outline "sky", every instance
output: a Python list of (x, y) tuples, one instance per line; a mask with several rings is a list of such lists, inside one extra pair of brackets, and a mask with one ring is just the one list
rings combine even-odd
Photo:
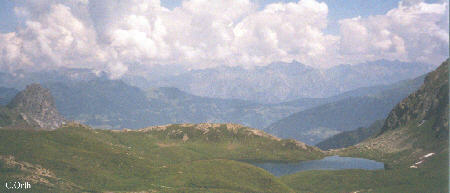
[(313, 67), (326, 68), (341, 64), (355, 64), (382, 59), (439, 64), (448, 57), (449, 33), (449, 17), (448, 0), (416, 0), (384, 1), (350, 0), (168, 0), (120, 0), (116, 1), (100, 0), (0, 0), (0, 71), (31, 70), (38, 70), (62, 67), (77, 68), (90, 68), (99, 72), (104, 71), (114, 78), (138, 71), (150, 71), (154, 65), (184, 65), (191, 69), (215, 67), (223, 65), (249, 67), (265, 65), (275, 62), (290, 62), (294, 60)]

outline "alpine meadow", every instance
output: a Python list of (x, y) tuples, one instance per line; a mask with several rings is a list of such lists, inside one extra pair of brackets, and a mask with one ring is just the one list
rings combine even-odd
[(50, 192), (147, 193), (209, 192), (220, 193), (413, 193), (421, 192), (449, 193), (450, 156), (449, 151), (449, 2), (444, 0), (393, 0), (389, 1), (339, 0), (133, 0), (126, 1), (89, 0), (0, 0), (0, 192), (46, 193)]

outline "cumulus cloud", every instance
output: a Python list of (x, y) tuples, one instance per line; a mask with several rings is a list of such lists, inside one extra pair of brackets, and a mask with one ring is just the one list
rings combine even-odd
[(301, 0), (297, 2), (269, 4), (260, 10), (253, 0), (186, 0), (178, 7), (171, 10), (162, 6), (159, 0), (140, 0), (120, 1), (98, 0), (94, 1), (82, 0), (32, 0), (19, 2), (15, 9), (16, 15), (26, 22), (15, 32), (0, 34), (0, 70), (11, 71), (18, 69), (41, 69), (57, 67), (86, 67), (108, 72), (112, 78), (119, 77), (125, 73), (145, 69), (150, 70), (153, 65), (183, 64), (193, 68), (203, 68), (221, 65), (242, 66), (264, 65), (272, 62), (296, 60), (312, 66), (327, 67), (343, 63), (353, 63), (384, 58), (435, 63), (448, 56), (448, 2), (429, 4), (419, 1), (402, 1), (397, 8), (391, 10), (385, 15), (352, 18), (340, 20), (340, 35), (329, 35), (323, 32), (327, 28), (328, 6), (315, 0)]
[[(46, 12), (33, 18), (27, 19), (24, 27), (15, 32), (0, 35), (0, 42), (2, 42), (0, 48), (2, 61), (1, 66), (2, 70), (27, 69), (31, 70), (58, 67), (92, 67), (97, 68), (101, 67), (101, 63), (106, 61), (105, 53), (100, 48), (97, 43), (95, 31), (77, 18), (72, 15), (71, 8), (62, 4), (52, 4)], [(29, 10), (22, 8), (17, 8), (15, 11), (27, 18), (32, 14)]]
[(287, 61), (297, 60), (310, 65), (322, 65), (326, 64), (326, 58), (332, 51), (332, 46), (338, 39), (336, 36), (326, 35), (323, 32), (327, 25), (327, 20), (328, 8), (326, 4), (317, 2), (313, 0), (304, 0), (296, 3), (280, 3), (267, 5), (263, 10), (250, 15), (241, 21), (233, 30), (235, 37), (233, 44), (233, 48), (237, 55), (236, 59), (236, 63), (261, 64), (266, 64), (267, 61)]
[(384, 15), (369, 16), (368, 18), (356, 17), (358, 18), (345, 19), (340, 21), (340, 54), (350, 62), (357, 62), (380, 59), (384, 58), (389, 59), (396, 59), (404, 61), (414, 61), (438, 64), (448, 57), (449, 34), (448, 27), (448, 2), (430, 4), (420, 1), (401, 1), (398, 7), (389, 11)]

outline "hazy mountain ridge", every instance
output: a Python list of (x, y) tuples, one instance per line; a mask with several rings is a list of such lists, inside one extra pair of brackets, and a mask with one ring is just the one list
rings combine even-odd
[[(352, 93), (347, 93), (343, 95), (342, 99), (295, 113), (272, 124), (264, 130), (280, 137), (290, 137), (304, 142), (308, 144), (315, 144), (342, 131), (349, 131), (361, 127), (367, 127), (375, 121), (386, 117), (392, 108), (405, 97), (419, 88), (423, 81), (424, 75), (415, 79), (406, 81), (402, 81), (386, 87), (383, 89), (377, 85), (374, 89), (368, 88), (360, 89)], [(358, 96), (365, 92), (367, 96)], [(357, 96), (345, 98), (345, 95), (350, 96)], [(340, 95), (335, 98), (340, 98)]]
[[(384, 121), (379, 120), (367, 127), (362, 127), (355, 130), (347, 131), (342, 132), (324, 140), (317, 144), (316, 144), (319, 148), (324, 149), (331, 149), (342, 148), (354, 145), (380, 132), (383, 125)], [(401, 98), (404, 93), (412, 92), (410, 91), (417, 89), (417, 85), (422, 85), (425, 79), (426, 75), (424, 75), (413, 80), (407, 80), (396, 83), (391, 85), (370, 87), (363, 88), (357, 89), (353, 91), (344, 93), (338, 96), (337, 98), (352, 96), (361, 96), (365, 94), (368, 96), (392, 96), (397, 98)], [(392, 90), (398, 91), (393, 93)]]
[(93, 126), (107, 128), (131, 128), (135, 129), (151, 125), (156, 125), (176, 123), (227, 122), (238, 123), (258, 128), (263, 128), (272, 122), (290, 114), (308, 107), (308, 105), (302, 105), (292, 106), (287, 104), (271, 105), (265, 105), (243, 100), (221, 99), (202, 97), (197, 96), (186, 93), (175, 88), (169, 88), (165, 87), (150, 89), (146, 92), (126, 84), (120, 80), (93, 80), (84, 82), (62, 83), (49, 83), (45, 84), (54, 94), (57, 107), (63, 115), (70, 119), (77, 120)]
[(17, 89), (11, 88), (0, 87), (0, 105), (4, 106), (8, 104), (16, 95), (19, 91)]
[(87, 81), (57, 82), (43, 84), (54, 93), (56, 106), (65, 117), (97, 127), (106, 128), (131, 128), (135, 129), (151, 125), (157, 125), (175, 123), (225, 122), (242, 124), (256, 128), (264, 128), (276, 121), (302, 110), (354, 96), (371, 95), (396, 87), (391, 85), (371, 87), (347, 92), (342, 95), (326, 98), (307, 98), (294, 100), (289, 102), (274, 104), (262, 104), (249, 101), (233, 99), (222, 99), (196, 96), (171, 87), (152, 88), (145, 91), (127, 84), (120, 80), (112, 80), (100, 78)]
[(376, 121), (368, 127), (362, 127), (355, 130), (347, 131), (342, 132), (326, 139), (316, 144), (316, 146), (323, 150), (336, 149), (343, 148), (354, 145), (370, 137), (379, 133), (384, 123), (384, 120), (380, 120)]
[[(290, 101), (302, 98), (326, 98), (341, 94), (355, 89), (380, 85), (388, 85), (403, 80), (414, 78), (432, 70), (436, 66), (427, 64), (415, 63), (408, 63), (395, 61), (380, 60), (361, 64), (349, 65), (340, 65), (327, 69), (316, 69), (297, 62), (287, 63), (280, 62), (248, 69), (240, 67), (220, 67), (198, 70), (189, 70), (185, 67), (180, 65), (170, 66), (164, 66), (156, 65), (154, 71), (140, 71), (136, 69), (124, 75), (121, 79), (133, 86), (137, 86), (143, 90), (161, 87), (176, 87), (183, 91), (199, 96), (228, 99), (238, 99), (264, 103), (278, 103)], [(5, 72), (0, 73), (0, 86), (9, 88), (24, 89), (26, 85), (34, 83), (44, 84), (50, 82), (60, 82), (87, 81), (99, 78), (106, 78), (106, 74), (102, 72), (95, 72), (89, 69), (63, 68), (32, 72), (21, 70), (9, 73)]]
[(67, 82), (88, 81), (94, 79), (102, 78), (106, 78), (106, 73), (99, 73), (97, 74), (90, 69), (78, 68), (59, 68), (55, 69), (38, 71), (26, 71), (22, 70), (8, 73), (6, 72), (0, 72), (0, 86), (10, 88), (14, 88), (19, 90), (23, 90), (28, 85), (36, 83), (43, 84), (49, 82)]
[(194, 70), (180, 74), (181, 75), (171, 76), (157, 82), (152, 83), (152, 85), (176, 87), (189, 93), (194, 93), (200, 96), (206, 96), (218, 98), (232, 98), (256, 101), (263, 103), (273, 103), (284, 102), (300, 98), (322, 98), (334, 96), (357, 88), (385, 84), (391, 84), (403, 80), (414, 78), (424, 74), (432, 70), (435, 66), (426, 64), (414, 63), (407, 63), (396, 61), (379, 60), (377, 61), (354, 65), (340, 65), (327, 69), (315, 69), (297, 62), (287, 63), (274, 63), (267, 66), (257, 67), (250, 69), (246, 69), (239, 67), (222, 67), (200, 70)]
[[(263, 104), (255, 102), (235, 99), (224, 99), (198, 96), (170, 87), (165, 87), (142, 90), (129, 85), (120, 80), (111, 80), (104, 76), (99, 76), (85, 69), (63, 69), (49, 72), (36, 72), (32, 75), (24, 77), (23, 82), (28, 82), (32, 80), (47, 81), (42, 84), (51, 90), (58, 110), (68, 119), (75, 120), (101, 128), (139, 128), (147, 126), (174, 123), (228, 122), (237, 123), (257, 128), (264, 128), (273, 123), (294, 113), (310, 108), (350, 97), (372, 95), (395, 86), (391, 85), (381, 85), (370, 87), (360, 88), (327, 98), (302, 98), (286, 102), (274, 104)], [(294, 64), (285, 64), (286, 68), (277, 69), (277, 65), (273, 64), (266, 67), (258, 67), (259, 71), (264, 72), (266, 68), (292, 75), (302, 72), (312, 71), (312, 68), (293, 63)], [(236, 68), (234, 70), (238, 72), (242, 69)], [(40, 75), (47, 75), (40, 79)], [(57, 81), (60, 77), (64, 77)]]
[[(344, 148), (349, 146), (354, 145), (380, 132), (382, 127), (384, 123), (384, 120), (378, 120), (373, 123), (368, 127), (362, 127), (355, 130), (347, 131), (342, 132), (326, 139), (315, 145), (320, 148), (325, 150), (332, 149)], [(403, 81), (396, 84), (390, 85), (391, 86), (364, 88), (354, 90), (354, 94), (363, 93), (367, 90), (367, 91), (372, 90), (371, 92), (378, 92), (385, 93), (389, 91), (385, 88), (397, 89), (398, 91), (408, 89), (406, 90), (412, 89), (407, 87), (401, 86), (407, 81)], [(409, 84), (407, 85), (413, 86), (423, 82), (425, 75), (422, 76), (412, 81), (417, 83)], [(345, 93), (340, 96), (346, 96), (347, 94)]]
[(49, 88), (54, 95), (56, 106), (65, 117), (72, 120), (76, 120), (90, 125), (110, 128), (115, 125), (115, 128), (122, 128), (126, 126), (133, 128), (137, 128), (152, 125), (151, 121), (162, 117), (151, 113), (149, 108), (151, 105), (147, 99), (144, 92), (137, 88), (129, 86), (119, 80), (99, 79), (95, 79), (87, 81), (64, 83), (60, 82), (43, 84), (45, 87)]

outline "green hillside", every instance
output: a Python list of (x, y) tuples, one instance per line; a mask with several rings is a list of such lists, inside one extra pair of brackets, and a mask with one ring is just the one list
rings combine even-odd
[(376, 121), (368, 127), (362, 127), (355, 130), (349, 131), (345, 131), (343, 132), (326, 139), (318, 143), (316, 146), (324, 150), (335, 149), (342, 148), (354, 145), (374, 135), (379, 133), (384, 123), (384, 120), (379, 120), (377, 121)]
[(448, 192), (448, 170), (443, 169), (449, 164), (446, 157), (442, 156), (438, 158), (433, 158), (428, 161), (426, 168), (412, 169), (407, 168), (370, 171), (366, 170), (348, 170), (326, 171), (309, 171), (301, 172), (291, 175), (280, 177), (281, 181), (288, 185), (297, 192), (325, 192), (330, 193), (353, 192), (393, 193), (429, 192), (438, 193), (444, 193)]
[(0, 106), (0, 129), (3, 128), (9, 128), (13, 126), (15, 127), (13, 128), (29, 128), (29, 126), (23, 118), (19, 113), (6, 107), (4, 107)]
[[(103, 130), (95, 130), (78, 124), (71, 124), (60, 129), (47, 131), (0, 130), (0, 154), (3, 158), (0, 167), (0, 171), (6, 171), (1, 179), (27, 179), (40, 178), (45, 179), (36, 183), (37, 190), (50, 188), (60, 192), (83, 191), (113, 191), (206, 192), (292, 192), (289, 188), (272, 175), (264, 170), (242, 162), (232, 160), (251, 161), (294, 161), (316, 159), (322, 158), (324, 154), (316, 148), (310, 147), (302, 143), (291, 140), (282, 140), (269, 135), (264, 132), (232, 124), (196, 124), (170, 125), (146, 128), (138, 131), (124, 130), (119, 131)], [(26, 170), (3, 160), (8, 160), (28, 165), (30, 169)], [(42, 175), (42, 170), (48, 171), (48, 175)]]
[(426, 76), (424, 84), (419, 89), (400, 102), (389, 114), (379, 133), (360, 143), (350, 147), (327, 152), (331, 154), (337, 154), (341, 156), (361, 157), (384, 162), (387, 170), (377, 171), (350, 170), (332, 171), (315, 171), (301, 172), (291, 175), (282, 177), (281, 180), (298, 192), (444, 192), (448, 192), (449, 174), (448, 115), (449, 109), (448, 100), (449, 88), (448, 77), (449, 59), (437, 69)]

